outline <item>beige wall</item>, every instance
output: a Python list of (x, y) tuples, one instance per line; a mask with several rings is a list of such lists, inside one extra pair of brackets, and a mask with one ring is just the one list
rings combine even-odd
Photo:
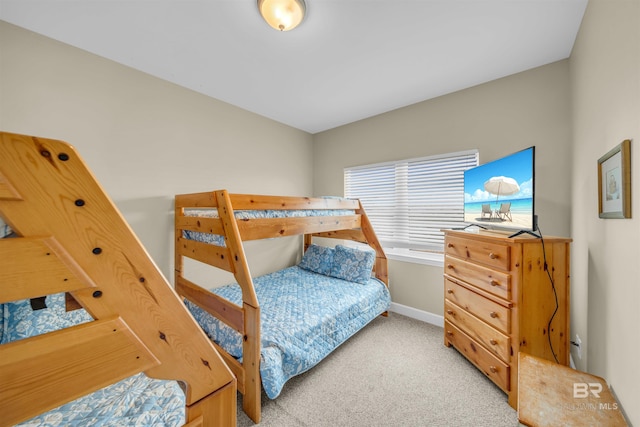
[[(435, 99), (427, 101), (314, 135), (314, 191), (316, 195), (343, 194), (343, 167), (479, 148), (481, 164), (533, 145), (536, 145), (536, 210), (540, 218), (540, 227), (545, 234), (567, 236), (570, 232), (571, 146), (569, 66), (565, 60)], [(389, 266), (390, 288), (394, 302), (439, 315), (443, 314), (443, 297), (442, 268), (393, 261)]]
[(389, 289), (392, 295), (392, 302), (427, 312), (436, 315), (443, 316), (443, 303), (444, 299), (443, 282), (443, 271), (442, 267), (431, 267), (420, 264), (394, 260), (388, 260), (389, 280)]
[[(572, 234), (574, 239), (572, 262), (572, 322), (573, 336), (578, 332), (586, 348), (586, 355), (576, 362), (578, 367), (606, 378), (621, 401), (632, 423), (640, 426), (640, 370), (637, 365), (640, 351), (640, 261), (639, 245), (640, 239), (640, 124), (640, 0), (590, 0), (570, 61), (572, 92), (574, 145), (573, 150), (574, 165), (572, 174), (573, 196)], [(597, 160), (625, 139), (632, 139), (631, 157), (632, 179), (632, 219), (599, 219), (598, 214), (597, 183)]]
[[(112, 62), (0, 21), (0, 130), (64, 140), (74, 145), (122, 212), (165, 275), (173, 281), (173, 197), (175, 193), (198, 192), (225, 188), (233, 192), (296, 195), (309, 195), (312, 191), (312, 136), (308, 134)], [(291, 253), (279, 263), (263, 255), (263, 247), (248, 256), (254, 275), (273, 269), (292, 260), (290, 241), (276, 243), (266, 243), (266, 250)]]

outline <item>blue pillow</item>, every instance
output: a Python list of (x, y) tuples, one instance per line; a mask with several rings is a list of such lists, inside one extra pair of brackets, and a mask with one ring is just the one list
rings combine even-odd
[(298, 266), (309, 271), (325, 275), (329, 275), (332, 267), (334, 255), (334, 249), (329, 247), (315, 245), (311, 244), (307, 249), (303, 256)]
[(371, 278), (372, 269), (375, 262), (376, 255), (374, 251), (362, 250), (339, 245), (336, 246), (333, 258), (333, 264), (330, 273), (331, 276), (341, 279), (362, 284), (367, 284)]

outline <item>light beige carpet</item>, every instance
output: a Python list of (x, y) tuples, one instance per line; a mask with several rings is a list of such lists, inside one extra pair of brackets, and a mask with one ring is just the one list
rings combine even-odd
[[(443, 329), (438, 327), (390, 312), (389, 317), (378, 317), (310, 371), (289, 380), (278, 398), (270, 401), (263, 392), (261, 427), (324, 426), (490, 426), (518, 426), (516, 411), (509, 406), (505, 394), (455, 350), (443, 346)], [(253, 426), (253, 422), (239, 409), (238, 427)], [(240, 408), (242, 396), (238, 394)]]

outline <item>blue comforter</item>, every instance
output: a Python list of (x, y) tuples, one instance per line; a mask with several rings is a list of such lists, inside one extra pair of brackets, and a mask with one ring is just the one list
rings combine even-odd
[[(388, 309), (391, 300), (387, 287), (374, 277), (366, 284), (356, 283), (308, 271), (297, 266), (293, 266), (253, 279), (261, 311), (261, 357), (260, 370), (264, 391), (272, 399), (278, 396), (287, 380), (313, 367), (336, 348), (376, 317)], [(198, 322), (209, 336), (236, 358), (241, 359), (242, 353), (241, 335), (195, 305), (187, 301), (187, 305)], [(238, 305), (242, 304), (241, 288), (236, 284), (210, 290)]]
[[(87, 426), (116, 427), (161, 426), (166, 427), (183, 425), (185, 421), (185, 396), (176, 381), (152, 379), (140, 373), (73, 401), (19, 424), (19, 426), (40, 427), (83, 427)], [(33, 311), (27, 299), (0, 305), (0, 343), (4, 344), (94, 320), (85, 310), (65, 311), (64, 293), (46, 296), (47, 309)]]

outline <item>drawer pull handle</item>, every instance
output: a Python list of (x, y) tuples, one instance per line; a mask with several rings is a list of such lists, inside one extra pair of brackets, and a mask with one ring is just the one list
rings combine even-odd
[(451, 310), (447, 310), (447, 314), (452, 315), (455, 313)]
[(455, 292), (451, 289), (447, 289), (447, 293), (449, 294), (453, 294)]
[(494, 366), (490, 366), (489, 369), (492, 373), (497, 373), (498, 371), (498, 369)]
[(453, 332), (449, 331), (446, 332), (447, 336), (453, 336)]
[(453, 248), (455, 246), (451, 243), (448, 243), (447, 247), (449, 248)]
[(453, 270), (455, 269), (455, 266), (451, 264), (449, 264), (448, 263), (447, 268)]
[(495, 312), (491, 312), (490, 315), (491, 318), (497, 318), (498, 316), (499, 315)]
[(495, 280), (491, 280), (490, 285), (496, 287), (494, 286), (499, 286), (500, 284), (499, 282)]
[(497, 259), (498, 257), (499, 256), (493, 253), (490, 253), (489, 256), (489, 258), (493, 260), (493, 259)]
[(497, 341), (495, 339), (491, 339), (490, 342), (490, 344), (495, 345), (497, 344)]

